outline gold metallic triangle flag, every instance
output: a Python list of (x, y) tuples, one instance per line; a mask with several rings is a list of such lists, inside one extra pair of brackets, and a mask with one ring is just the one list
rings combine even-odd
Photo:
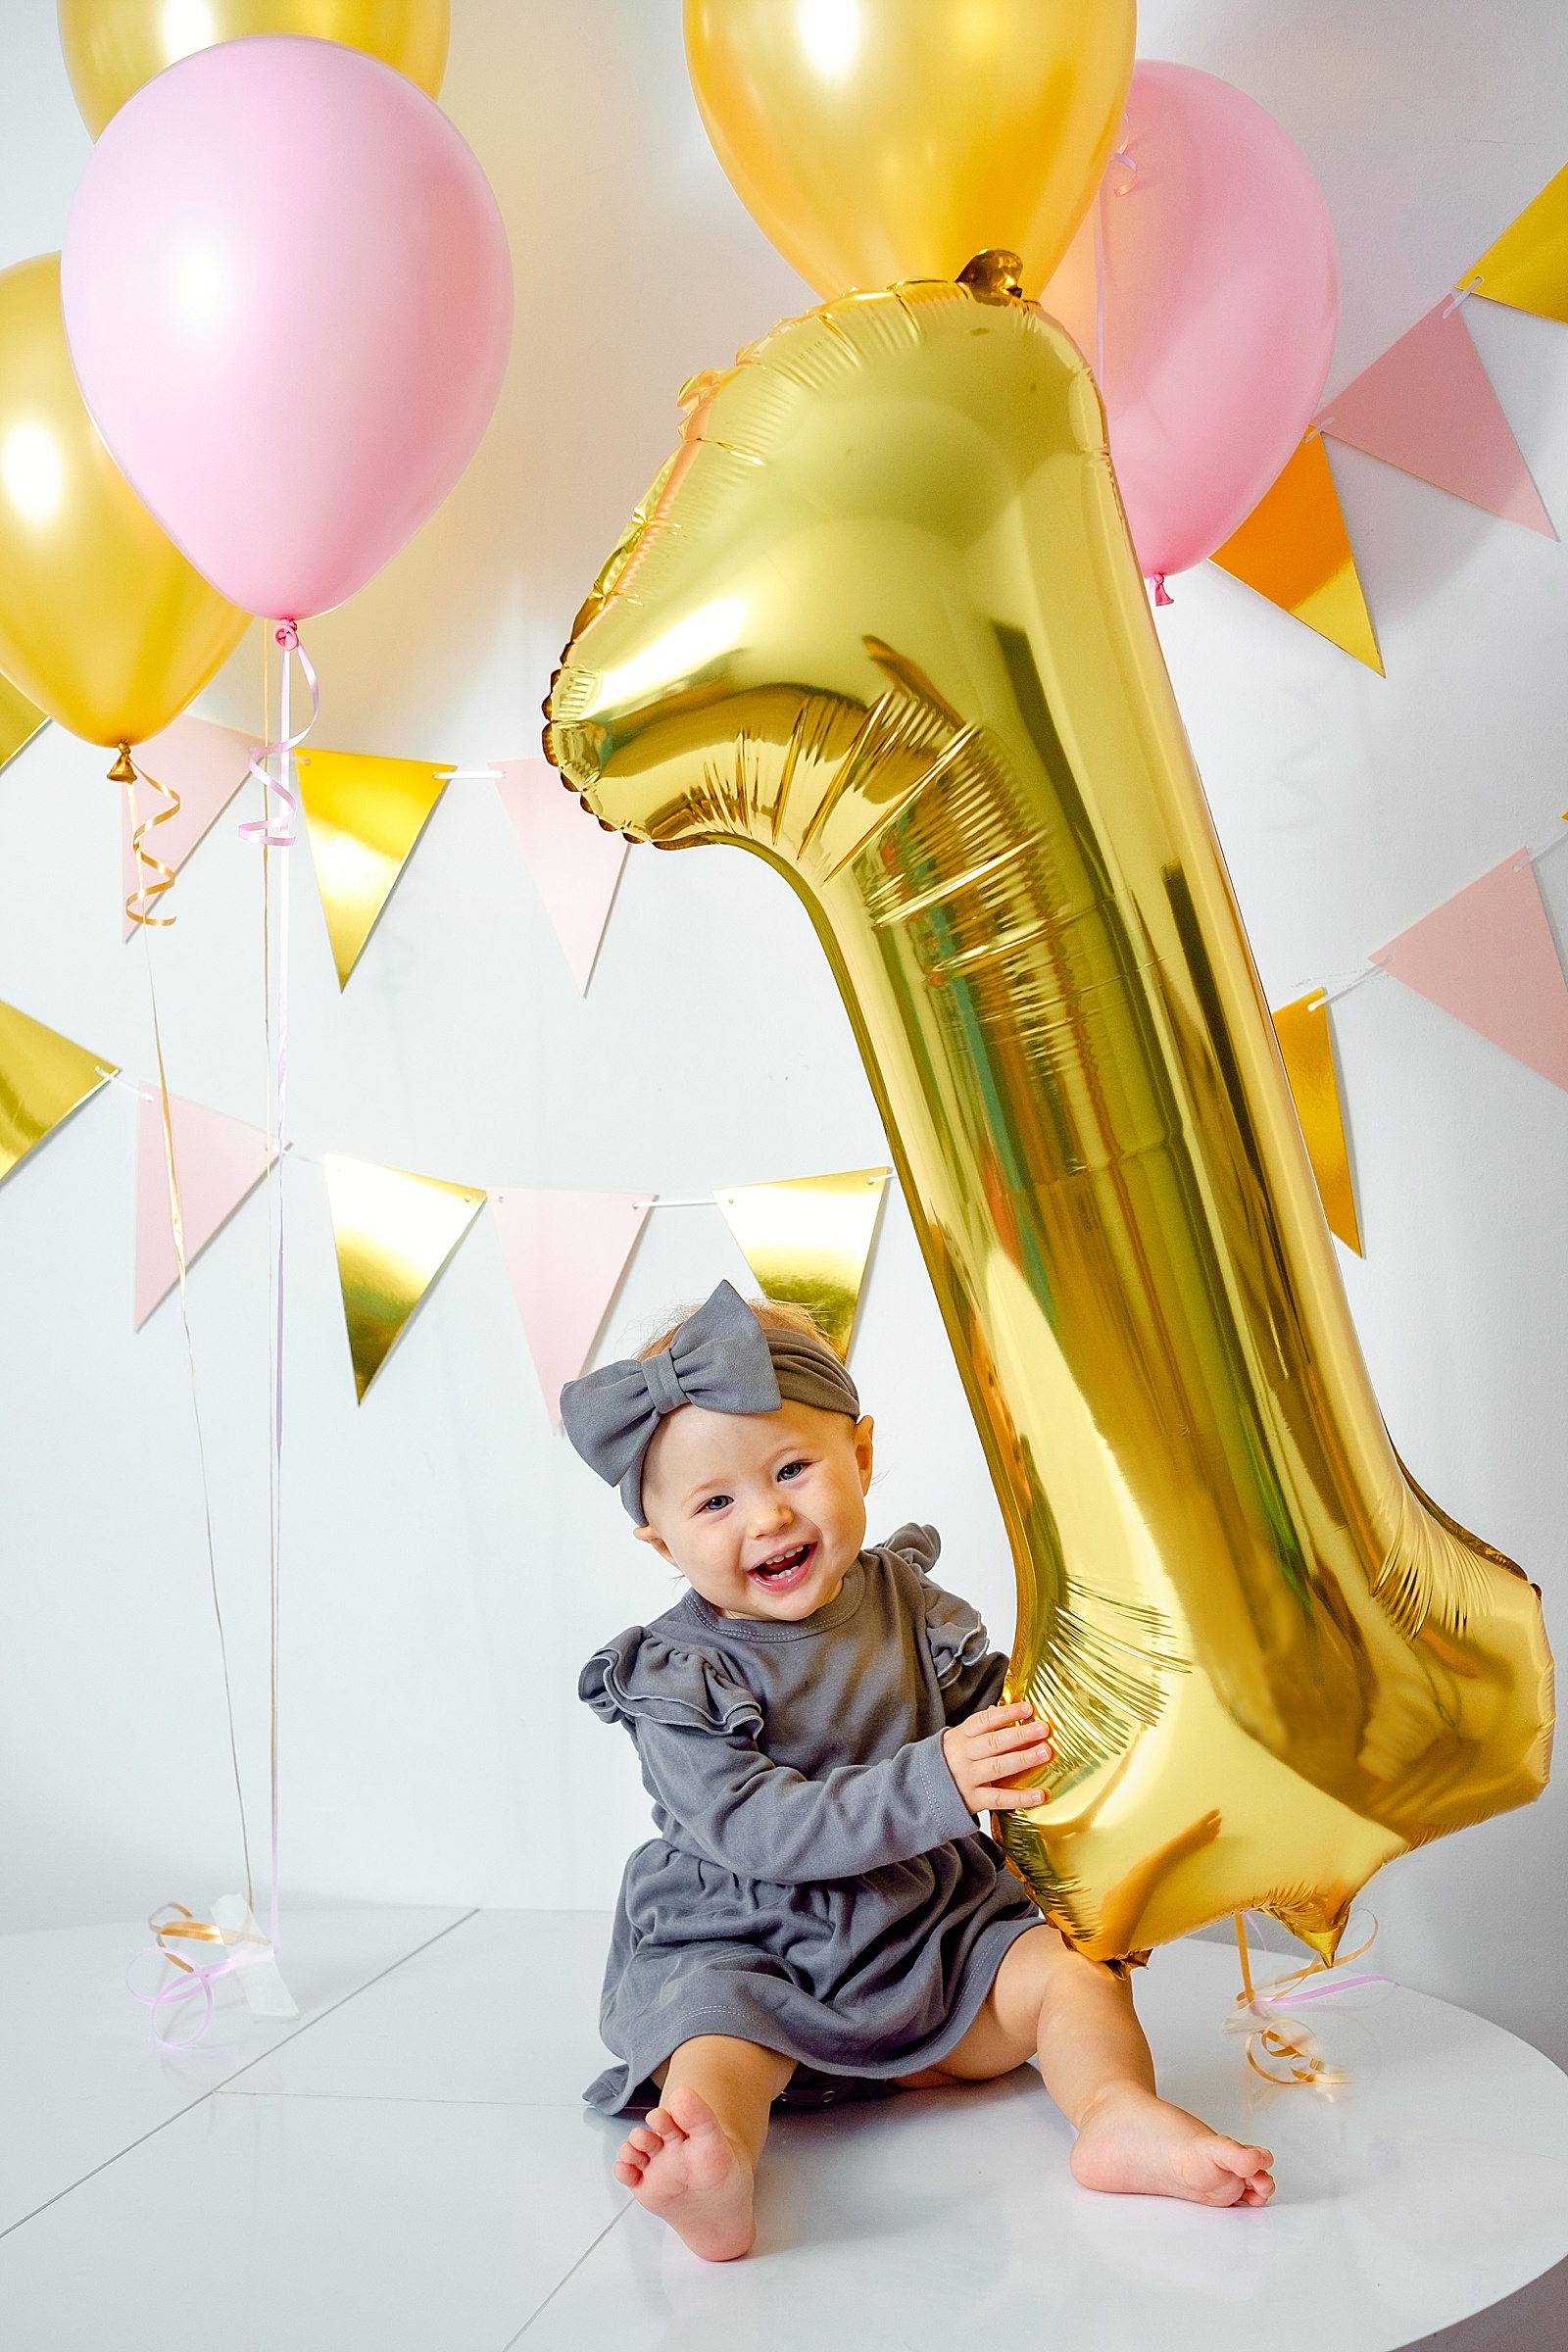
[(807, 1306), (841, 1357), (848, 1356), (864, 1275), (891, 1170), (879, 1167), (722, 1191), (713, 1195), (759, 1285), (768, 1298)]
[(12, 1006), (0, 1003), (0, 1181), (9, 1174), (19, 1161), (117, 1072), (117, 1068)]
[(1331, 1231), (1358, 1255), (1363, 1255), (1337, 1080), (1327, 1001), (1320, 989), (1275, 1011), (1272, 1018), (1319, 1194)]
[(325, 1168), (340, 1282), (358, 1396), (361, 1402), (383, 1363), (483, 1204), (484, 1191), (327, 1154)]
[(296, 755), (304, 815), (340, 987), (344, 987), (452, 773), (449, 765), (344, 753), (314, 751)]
[(0, 768), (4, 767), (15, 755), (48, 722), (46, 713), (31, 702), (0, 672)]
[(1460, 290), (1477, 293), (1492, 301), (1568, 323), (1568, 169), (1564, 167), (1457, 283)]
[(1315, 433), (1303, 441), (1258, 505), (1212, 559), (1213, 563), (1382, 675), (1383, 665), (1322, 439)]

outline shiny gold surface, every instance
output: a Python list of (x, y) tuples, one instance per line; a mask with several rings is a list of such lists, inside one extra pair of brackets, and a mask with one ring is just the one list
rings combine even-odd
[(310, 35), (367, 51), (404, 74), (434, 98), (439, 92), (446, 64), (449, 33), (449, 0), (58, 0), (59, 32), (67, 71), (81, 115), (94, 139), (128, 97), (152, 77), (186, 55), (229, 39), (263, 33)]
[(886, 1193), (887, 1168), (874, 1168), (726, 1190), (713, 1196), (765, 1298), (806, 1306), (842, 1358), (848, 1357), (864, 1275)]
[(345, 985), (449, 779), (452, 769), (416, 761), (355, 754), (311, 751), (295, 759), (309, 840), (341, 989)]
[(336, 1155), (326, 1155), (325, 1169), (338, 1268), (357, 1394), (361, 1402), (415, 1312), (485, 1201), (484, 1192)]
[(0, 673), (0, 769), (48, 723), (47, 714), (26, 699), (4, 675)]
[(953, 276), (983, 248), (1011, 246), (1023, 257), (1026, 291), (1041, 292), (1096, 190), (1120, 122), (1133, 66), (1136, 0), (684, 0), (685, 49), (699, 107), (721, 165), (748, 208), (786, 259), (823, 296), (923, 274)]
[(1330, 1230), (1358, 1255), (1363, 1254), (1335, 1064), (1331, 1026), (1326, 998), (1320, 989), (1273, 1012), (1273, 1023), (1317, 1188)]
[(1011, 1860), (1084, 1949), (1122, 1955), (1250, 1904), (1331, 1950), (1356, 1888), (1406, 1846), (1534, 1797), (1548, 1768), (1551, 1672), (1537, 1596), (1515, 1568), (1430, 1507), (1400, 1470), (1371, 1393), (1270, 1023), (1170, 689), (1117, 499), (1092, 378), (1067, 337), (1034, 309), (931, 282), (834, 305), (776, 330), (700, 393), (644, 527), (622, 539), (583, 612), (551, 697), (547, 749), (594, 813), (665, 848), (729, 840), (765, 858), (801, 895), (840, 983), (964, 1382), (1014, 1550), (1021, 1605), (1011, 1680), (1054, 1721), (1060, 1759), (1050, 1805), (1004, 1828)]
[(87, 412), (71, 367), (60, 307), (58, 255), (46, 255), (0, 272), (0, 668), (26, 697), (73, 732), (102, 746), (141, 742), (170, 724), (239, 642), (249, 618), (216, 593), (170, 542), (120, 475)]
[(0, 1004), (0, 1182), (27, 1152), (116, 1073), (116, 1065), (102, 1061), (68, 1039), (8, 1004)]

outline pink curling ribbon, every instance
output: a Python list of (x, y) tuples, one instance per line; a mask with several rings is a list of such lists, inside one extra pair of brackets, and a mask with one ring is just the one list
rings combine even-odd
[[(238, 1970), (268, 1945), (258, 1929), (227, 1930), (199, 1920), (182, 1904), (171, 1903), (152, 1915), (148, 1923), (156, 1940), (138, 1958), (161, 1957), (176, 1972), (172, 1979), (149, 1995), (130, 1986), (133, 1996), (151, 2010), (154, 2037), (164, 2048), (187, 2049), (200, 2041), (209, 2028), (214, 2010), (213, 1986), (220, 1979)], [(199, 1998), (203, 2005), (200, 2021), (191, 2033), (181, 2034), (163, 2031), (159, 2013)], [(210, 1960), (175, 1948), (182, 1943), (217, 1945), (223, 1956)]]
[[(1395, 1980), (1374, 1973), (1348, 1977), (1336, 1975), (1319, 1959), (1265, 1985), (1254, 1988), (1243, 1911), (1234, 1916), (1243, 1985), (1235, 2004), (1238, 2014), (1229, 2023), (1247, 2035), (1247, 2061), (1255, 2073), (1276, 2085), (1332, 2089), (1349, 2084), (1348, 2074), (1329, 2067), (1318, 2050), (1315, 2038), (1303, 2026), (1283, 2031), (1272, 2014), (1281, 2008), (1361, 1986), (1394, 1984)], [(1352, 1960), (1362, 1957), (1376, 1939), (1378, 1929), (1375, 1920), (1371, 1935), (1347, 1958)]]
[[(275, 1059), (268, 1123), (270, 1148), (275, 1140), (276, 1216), (272, 1269), (272, 1374), (270, 1407), (270, 1936), (274, 1957), (278, 1941), (279, 1821), (277, 1717), (277, 1566), (284, 1421), (284, 1229), (282, 1167), (287, 1145), (289, 859), (285, 855), (279, 868), (278, 904)], [(263, 817), (240, 825), (240, 837), (260, 847), (264, 855), (264, 954), (268, 948), (268, 853), (273, 848), (286, 852), (294, 846), (299, 804), (294, 785), (292, 755), (315, 725), (319, 710), (319, 681), (293, 619), (283, 618), (273, 627), (273, 640), (282, 652), (278, 738), (254, 749), (249, 770), (264, 786)], [(310, 695), (311, 716), (297, 733), (291, 733), (291, 655), (298, 660)], [(276, 776), (269, 765), (276, 759)]]

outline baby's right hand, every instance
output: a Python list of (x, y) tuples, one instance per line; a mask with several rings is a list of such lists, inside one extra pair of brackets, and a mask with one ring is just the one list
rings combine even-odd
[(1016, 1775), (1034, 1774), (1054, 1761), (1055, 1753), (1049, 1725), (1038, 1721), (1029, 1701), (1018, 1701), (985, 1710), (943, 1734), (944, 1755), (966, 1807), (971, 1814), (1042, 1805), (1049, 1800), (1049, 1790), (1039, 1786), (1012, 1788), (998, 1784)]

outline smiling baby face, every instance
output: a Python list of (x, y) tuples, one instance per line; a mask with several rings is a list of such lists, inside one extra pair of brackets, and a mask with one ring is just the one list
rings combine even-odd
[(662, 1422), (644, 1464), (641, 1493), (650, 1523), (636, 1532), (683, 1574), (698, 1594), (722, 1616), (799, 1621), (834, 1599), (865, 1538), (865, 1496), (872, 1471), (873, 1421), (786, 1400), (778, 1411), (761, 1415), (719, 1414), (689, 1404)]

